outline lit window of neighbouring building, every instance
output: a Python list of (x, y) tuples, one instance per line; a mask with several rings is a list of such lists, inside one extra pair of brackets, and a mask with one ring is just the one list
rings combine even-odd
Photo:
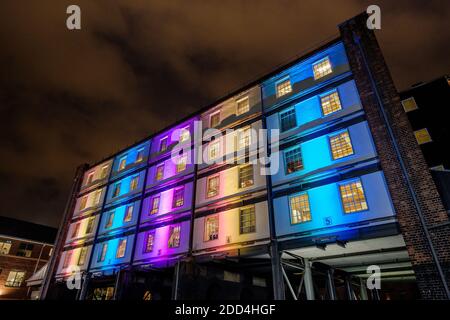
[(155, 196), (152, 198), (150, 214), (154, 214), (158, 213), (159, 210), (160, 196)]
[(296, 117), (296, 113), (294, 108), (291, 109), (280, 113), (280, 126), (281, 132), (284, 132), (291, 129), (296, 127), (297, 126)]
[(169, 138), (165, 137), (161, 139), (160, 142), (159, 152), (162, 152), (166, 150), (167, 149), (167, 145), (168, 139)]
[(112, 198), (113, 196), (113, 198), (118, 196), (120, 195), (121, 187), (121, 183), (116, 183), (114, 187)]
[(180, 243), (181, 228), (178, 224), (178, 226), (170, 226), (169, 230), (169, 234), (168, 247), (171, 248), (179, 247)]
[(125, 211), (124, 222), (130, 222), (132, 219), (133, 215), (133, 211), (134, 207), (133, 205), (128, 205), (130, 206), (127, 206)]
[(237, 104), (237, 115), (241, 115), (249, 111), (249, 101), (248, 97), (246, 97), (241, 99), (236, 102)]
[(181, 143), (189, 140), (190, 138), (190, 134), (189, 127), (185, 127), (187, 128), (182, 128), (180, 131), (179, 142)]
[(219, 175), (215, 176), (209, 177), (207, 179), (207, 197), (213, 197), (217, 195), (219, 191), (219, 179), (220, 179)]
[(206, 217), (205, 222), (205, 241), (215, 240), (218, 239), (219, 231), (219, 216), (209, 216), (211, 217)]
[(86, 234), (89, 234), (93, 232), (94, 223), (95, 219), (94, 217), (90, 217), (88, 220), (88, 222), (86, 228)]
[(82, 247), (79, 252), (79, 255), (77, 265), (80, 266), (84, 265), (85, 261), (86, 261), (87, 251), (87, 247)]
[(27, 257), (31, 257), (34, 246), (33, 244), (27, 243), (20, 243), (19, 248), (16, 254), (18, 256)]
[(71, 236), (71, 238), (76, 238), (78, 235), (79, 230), (80, 226), (80, 223), (76, 223), (74, 226)]
[(238, 149), (240, 150), (250, 146), (251, 142), (251, 129), (252, 128), (249, 127), (239, 130), (238, 135)]
[(218, 141), (216, 142), (212, 142), (208, 147), (209, 160), (213, 160), (217, 158), (219, 156), (220, 146), (220, 142)]
[(136, 159), (136, 163), (142, 162), (144, 159), (144, 148), (142, 148), (138, 150), (137, 153)]
[(253, 169), (253, 165), (249, 164), (251, 165), (246, 165), (242, 167), (239, 168), (239, 187), (241, 188), (245, 188), (253, 185), (254, 184), (254, 180), (253, 176), (254, 172)]
[(155, 181), (156, 180), (158, 181), (163, 179), (164, 173), (164, 164), (161, 164), (156, 167)]
[(292, 224), (295, 224), (310, 221), (311, 219), (311, 213), (308, 194), (306, 193), (302, 193), (304, 194), (297, 195), (290, 198), (290, 204), (291, 220)]
[(144, 251), (146, 253), (152, 252), (153, 251), (154, 241), (155, 233), (153, 232), (148, 232), (146, 237), (146, 241)]
[(346, 131), (336, 135), (330, 136), (329, 139), (331, 150), (333, 160), (336, 160), (353, 154), (354, 153), (349, 133)]
[(108, 245), (107, 243), (103, 243), (100, 250), (97, 258), (97, 262), (103, 262), (105, 260), (108, 247)]
[(285, 158), (286, 174), (294, 173), (295, 172), (304, 169), (303, 164), (301, 152), (301, 148), (300, 147), (296, 147), (285, 152)]
[(125, 169), (126, 165), (126, 163), (127, 157), (125, 156), (120, 159), (118, 171), (120, 171), (124, 169)]
[(421, 145), (427, 143), (432, 142), (432, 139), (427, 129), (425, 128), (415, 131), (414, 132), (415, 137), (419, 145)]
[(290, 79), (285, 79), (276, 84), (276, 95), (278, 98), (287, 94), (291, 92), (292, 90)]
[(80, 199), (80, 203), (79, 208), (81, 210), (85, 209), (87, 204), (88, 196), (84, 196)]
[(67, 268), (70, 264), (72, 259), (73, 254), (73, 250), (69, 251), (66, 251), (65, 258), (64, 256), (63, 268)]
[(220, 121), (220, 111), (218, 112), (214, 112), (216, 113), (211, 114), (210, 119), (210, 127), (213, 128), (219, 125)]
[(239, 214), (239, 218), (240, 234), (243, 234), (255, 232), (256, 228), (256, 221), (255, 208), (256, 207), (252, 206), (251, 207), (240, 209)]
[(182, 187), (174, 190), (172, 206), (173, 208), (180, 207), (184, 204), (184, 187)]
[(0, 241), (0, 254), (7, 255), (9, 254), (11, 247), (11, 241)]
[(22, 284), (24, 280), (25, 276), (25, 272), (23, 271), (10, 271), (7, 278), (5, 283), (5, 287), (20, 287)]
[(139, 176), (136, 176), (132, 178), (130, 182), (130, 191), (133, 191), (137, 189), (139, 181)]
[(316, 80), (321, 78), (333, 72), (332, 68), (331, 63), (328, 57), (325, 58), (320, 60), (313, 64), (313, 68), (314, 78)]
[(176, 170), (177, 173), (184, 171), (186, 169), (187, 157), (186, 155), (182, 156), (181, 156), (177, 159)]
[(103, 179), (107, 177), (108, 173), (109, 166), (107, 165), (108, 166), (103, 166), (101, 170), (101, 174), (100, 175), (101, 179)]
[(405, 99), (401, 101), (403, 108), (405, 112), (409, 112), (418, 109), (418, 107), (415, 101), (414, 97), (410, 97), (410, 98)]
[(342, 201), (345, 214), (346, 213), (351, 213), (361, 211), (369, 209), (368, 208), (361, 181), (353, 181), (348, 183), (342, 184), (339, 187)]
[(119, 242), (116, 254), (116, 258), (123, 258), (125, 256), (127, 241), (127, 239), (120, 239)]
[(338, 111), (342, 109), (342, 108), (338, 92), (337, 91), (333, 91), (333, 92), (327, 94), (320, 97), (321, 101), (321, 105), (322, 111), (324, 116), (331, 114)]
[(114, 214), (115, 216), (114, 212), (110, 212), (108, 215), (107, 221), (105, 226), (107, 230), (113, 226), (114, 218)]

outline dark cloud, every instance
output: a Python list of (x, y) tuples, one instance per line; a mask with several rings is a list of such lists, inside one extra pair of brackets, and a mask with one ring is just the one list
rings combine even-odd
[[(364, 10), (373, 1), (208, 1), (88, 0), (28, 1), (24, 3), (10, 0), (0, 2), (0, 120), (0, 191), (3, 199), (0, 214), (57, 226), (61, 216), (75, 168), (80, 163), (96, 161), (196, 110), (206, 104), (267, 72), (297, 55), (336, 35), (338, 24)], [(416, 82), (433, 78), (449, 72), (450, 7), (447, 1), (377, 1), (382, 9), (382, 29), (377, 35), (397, 86), (404, 88)], [(82, 8), (82, 31), (69, 31), (65, 28), (66, 6), (77, 3)]]

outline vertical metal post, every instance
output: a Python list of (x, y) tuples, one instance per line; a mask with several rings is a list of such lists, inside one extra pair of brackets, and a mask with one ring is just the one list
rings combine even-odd
[(306, 294), (307, 300), (315, 300), (314, 288), (312, 274), (311, 266), (311, 262), (307, 259), (304, 258), (304, 266), (305, 270), (304, 275), (304, 281)]
[(280, 265), (283, 276), (293, 297), (294, 300), (297, 300), (297, 297), (292, 286), (286, 273), (282, 265)]
[(92, 275), (90, 272), (87, 272), (84, 277), (83, 286), (82, 284), (81, 292), (80, 292), (78, 300), (85, 300), (87, 293), (87, 292)]
[(118, 300), (120, 296), (121, 282), (122, 269), (119, 268), (116, 278), (115, 286), (114, 291), (113, 300)]
[(329, 299), (332, 300), (336, 300), (336, 294), (334, 280), (334, 271), (331, 267), (327, 272), (327, 279), (328, 289)]
[(177, 300), (178, 298), (179, 277), (180, 267), (181, 262), (177, 261), (174, 272), (174, 277), (172, 289), (172, 300)]
[(366, 279), (361, 277), (360, 280), (360, 292), (361, 300), (368, 300), (368, 296), (367, 289)]
[(272, 271), (272, 278), (274, 294), (274, 300), (285, 300), (285, 291), (282, 273), (281, 266), (280, 252), (278, 250), (278, 245), (275, 239), (270, 246), (270, 251)]
[(354, 300), (353, 292), (351, 282), (351, 276), (349, 275), (347, 276), (345, 276), (345, 281), (344, 279), (345, 284), (347, 299), (350, 300)]

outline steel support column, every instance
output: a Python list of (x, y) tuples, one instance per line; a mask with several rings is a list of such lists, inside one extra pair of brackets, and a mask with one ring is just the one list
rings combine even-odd
[(270, 251), (272, 271), (273, 286), (274, 294), (274, 300), (285, 300), (285, 290), (282, 273), (281, 266), (280, 252), (278, 250), (278, 246), (276, 241), (273, 241), (270, 247)]
[(330, 268), (327, 272), (327, 281), (328, 295), (330, 300), (336, 300), (336, 293), (334, 281), (334, 270)]
[(312, 274), (311, 266), (311, 262), (308, 259), (304, 258), (304, 266), (305, 270), (304, 275), (304, 281), (306, 294), (307, 300), (315, 300), (314, 288)]
[(81, 291), (79, 295), (78, 300), (85, 300), (90, 282), (91, 280), (92, 274), (89, 272), (85, 274), (83, 282), (81, 289)]
[(368, 300), (368, 296), (367, 287), (366, 279), (361, 277), (360, 280), (360, 294), (361, 300)]

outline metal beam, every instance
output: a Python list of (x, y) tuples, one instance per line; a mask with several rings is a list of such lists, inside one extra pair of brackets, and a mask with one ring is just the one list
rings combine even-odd
[(282, 265), (280, 265), (283, 276), (293, 297), (294, 300), (297, 300), (297, 297), (290, 282), (288, 277)]
[(368, 300), (367, 286), (367, 282), (366, 279), (362, 278), (358, 278), (360, 279), (360, 292), (361, 300)]

